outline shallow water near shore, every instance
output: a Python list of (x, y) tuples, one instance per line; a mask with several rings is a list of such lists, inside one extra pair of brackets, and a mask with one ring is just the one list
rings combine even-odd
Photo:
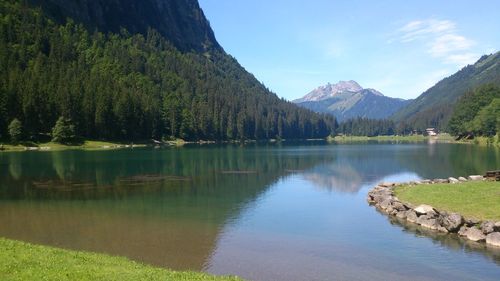
[(108, 151), (27, 152), (0, 154), (0, 236), (44, 245), (124, 256), (144, 263), (181, 270), (201, 270), (216, 274), (234, 274), (250, 280), (497, 280), (500, 275), (500, 250), (465, 241), (455, 236), (443, 235), (388, 218), (365, 203), (368, 190), (381, 181), (400, 181), (477, 174), (500, 167), (500, 150), (472, 145), (413, 143), (328, 144), (322, 142), (239, 145), (196, 145), (173, 149), (143, 149)]

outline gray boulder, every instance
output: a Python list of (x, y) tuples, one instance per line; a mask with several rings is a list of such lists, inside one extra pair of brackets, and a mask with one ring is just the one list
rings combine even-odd
[(409, 210), (406, 214), (407, 218), (407, 222), (408, 221), (412, 223), (417, 223), (418, 217), (415, 211), (411, 210)]
[(462, 182), (467, 182), (467, 179), (464, 177), (459, 177), (458, 180)]
[(457, 179), (453, 177), (451, 177), (447, 180), (449, 180), (449, 183), (456, 184), (456, 183), (460, 183), (461, 182)]
[(472, 175), (468, 177), (468, 180), (475, 181), (481, 181), (485, 178), (483, 176), (479, 175)]
[(495, 230), (495, 223), (490, 221), (487, 221), (482, 223), (480, 228), (482, 229), (483, 233), (487, 235), (494, 232)]
[(500, 221), (498, 222), (496, 222), (494, 227), (496, 232), (500, 232)]
[(463, 224), (464, 222), (463, 218), (460, 214), (456, 213), (451, 213), (453, 214), (442, 214), (442, 216), (440, 220), (441, 225), (445, 228), (450, 232), (457, 232)]
[(405, 211), (408, 209), (405, 206), (405, 205), (398, 201), (394, 201), (392, 205), (392, 207), (396, 210), (401, 211)]
[(433, 182), (436, 183), (449, 183), (449, 180), (447, 179), (434, 179)]
[(432, 212), (433, 213), (435, 213), (435, 211), (433, 207), (428, 205), (419, 205), (416, 209), (415, 207), (415, 212), (420, 215), (425, 215)]
[(478, 242), (485, 241), (486, 237), (482, 231), (474, 227), (470, 228), (468, 228), (464, 236), (465, 236), (470, 240), (476, 242)]
[(465, 218), (464, 221), (466, 225), (470, 227), (473, 226), (474, 226), (480, 223), (480, 220), (479, 220), (475, 218)]
[(417, 223), (423, 227), (428, 228), (433, 230), (437, 230), (440, 225), (438, 224), (437, 220), (427, 215), (423, 215), (419, 217), (418, 216)]
[(486, 243), (493, 246), (500, 247), (500, 232), (495, 232), (488, 234), (486, 237)]
[(407, 211), (399, 211), (396, 215), (396, 217), (402, 219), (406, 219), (407, 217)]
[(462, 236), (466, 236), (466, 232), (467, 232), (469, 228), (468, 227), (464, 225), (464, 226), (461, 227), (458, 232), (458, 235)]

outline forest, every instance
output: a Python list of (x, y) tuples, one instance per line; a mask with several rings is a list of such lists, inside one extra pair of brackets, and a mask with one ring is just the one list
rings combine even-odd
[(18, 139), (40, 140), (49, 137), (61, 128), (54, 128), (57, 122), (73, 130), (70, 134), (81, 138), (115, 140), (182, 139), (187, 140), (219, 140), (268, 139), (276, 138), (294, 139), (322, 138), (335, 133), (338, 125), (334, 117), (314, 113), (277, 97), (220, 48), (207, 52), (182, 52), (157, 31), (151, 28), (145, 34), (139, 33), (132, 34), (124, 28), (118, 33), (87, 30), (85, 26), (70, 19), (61, 24), (46, 16), (41, 9), (29, 6), (22, 1), (0, 1), (0, 134), (2, 139), (8, 139), (10, 129), (17, 134)]

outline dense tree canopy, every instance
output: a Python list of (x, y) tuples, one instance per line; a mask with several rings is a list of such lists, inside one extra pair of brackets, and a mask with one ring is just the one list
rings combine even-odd
[(479, 87), (473, 91), (469, 92), (460, 99), (455, 108), (449, 123), (449, 131), (455, 135), (463, 135), (468, 133), (472, 133), (479, 135), (492, 136), (499, 132), (500, 124), (500, 87), (490, 84)]
[(126, 30), (116, 33), (89, 32), (84, 26), (69, 20), (63, 25), (55, 23), (39, 9), (30, 8), (22, 1), (0, 1), (0, 135), (6, 136), (8, 124), (17, 117), (22, 123), (26, 136), (35, 137), (41, 134), (49, 135), (59, 117), (64, 116), (73, 122), (76, 135), (87, 138), (133, 140), (141, 139), (180, 138), (191, 140), (265, 139), (274, 138), (312, 138), (325, 137), (334, 132), (336, 123), (333, 117), (317, 114), (278, 98), (241, 67), (236, 60), (219, 50), (203, 53), (181, 53), (159, 33), (151, 28), (146, 35), (131, 34)]

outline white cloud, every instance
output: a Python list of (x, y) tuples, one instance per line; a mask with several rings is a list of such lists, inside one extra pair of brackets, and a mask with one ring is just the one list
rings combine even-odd
[(418, 20), (409, 22), (397, 30), (397, 40), (402, 43), (411, 43), (413, 44), (422, 43), (427, 53), (433, 57), (441, 59), (445, 63), (463, 66), (474, 62), (479, 56), (471, 52), (471, 48), (475, 46), (476, 42), (459, 34), (454, 22), (447, 20), (425, 19), (427, 20)]

